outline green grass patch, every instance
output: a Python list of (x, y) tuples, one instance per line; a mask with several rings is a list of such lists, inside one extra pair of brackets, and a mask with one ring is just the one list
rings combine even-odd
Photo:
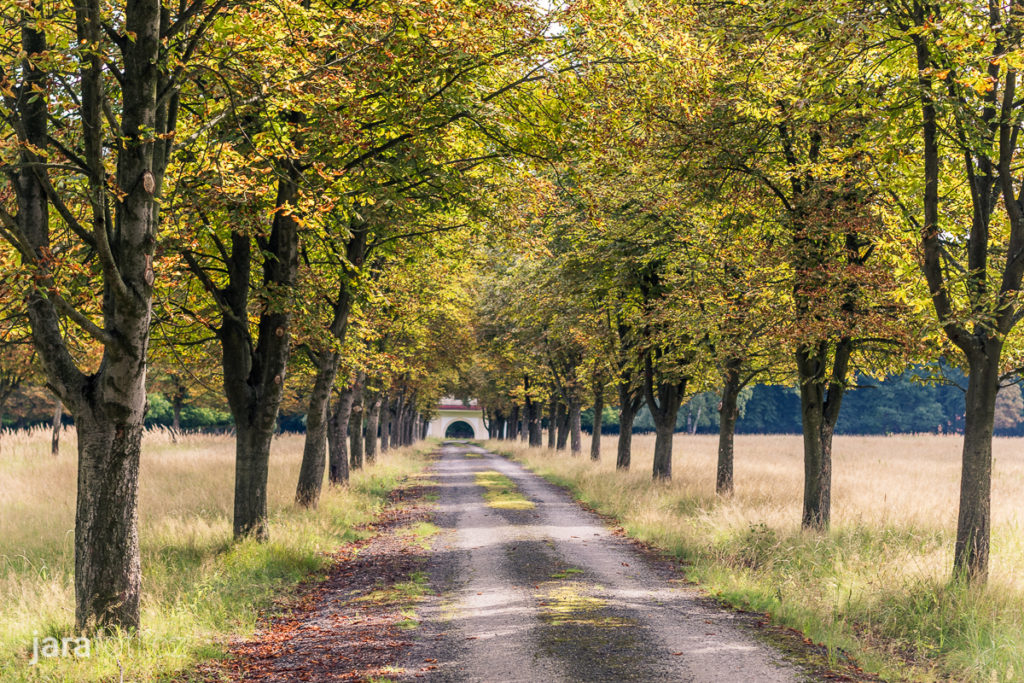
[(427, 551), (431, 547), (433, 537), (440, 533), (440, 528), (431, 522), (422, 521), (397, 531), (399, 535), (408, 540), (410, 544)]
[(484, 499), (489, 507), (500, 509), (517, 510), (526, 510), (535, 508), (534, 503), (522, 495), (515, 483), (507, 477), (493, 470), (476, 473), (475, 478), (476, 484), (484, 488)]
[(413, 630), (419, 627), (416, 610), (417, 605), (427, 593), (428, 576), (420, 570), (411, 573), (408, 580), (377, 588), (365, 595), (355, 598), (352, 602), (363, 603), (368, 603), (383, 607), (398, 608), (403, 618), (396, 624), (398, 628), (405, 630)]
[(551, 575), (551, 579), (566, 579), (573, 575), (582, 574), (584, 570), (577, 568), (573, 567), (569, 567), (569, 568), (562, 570)]
[(409, 580), (378, 588), (365, 595), (354, 598), (354, 602), (371, 603), (382, 606), (409, 606), (415, 604), (425, 595), (427, 587), (427, 576), (423, 571), (411, 572)]

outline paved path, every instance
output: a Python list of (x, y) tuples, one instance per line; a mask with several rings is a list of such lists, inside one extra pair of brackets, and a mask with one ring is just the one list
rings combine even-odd
[[(808, 676), (738, 625), (736, 615), (711, 605), (693, 589), (650, 562), (625, 540), (615, 537), (598, 517), (584, 511), (563, 492), (514, 463), (473, 446), (445, 444), (435, 474), (441, 488), (436, 522), (442, 529), (428, 565), (434, 596), (421, 606), (423, 621), (416, 643), (403, 662), (410, 679), (450, 681), (628, 681), (773, 682), (806, 680)], [(496, 471), (510, 478), (537, 507), (527, 510), (494, 509), (485, 503), (475, 477), (483, 471)]]

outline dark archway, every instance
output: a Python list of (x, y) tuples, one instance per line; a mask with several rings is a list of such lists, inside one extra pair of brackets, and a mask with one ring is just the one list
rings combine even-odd
[(467, 422), (459, 420), (451, 423), (446, 429), (444, 438), (471, 439), (475, 437), (475, 433), (472, 426)]

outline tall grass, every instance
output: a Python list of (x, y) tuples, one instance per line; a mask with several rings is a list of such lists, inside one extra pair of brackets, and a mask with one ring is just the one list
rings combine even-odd
[(1009, 681), (1024, 678), (1024, 479), (1024, 439), (994, 440), (993, 535), (990, 583), (984, 589), (949, 584), (957, 511), (961, 440), (951, 436), (837, 437), (835, 441), (832, 530), (825, 535), (801, 531), (802, 453), (799, 436), (738, 436), (736, 444), (736, 494), (725, 500), (714, 495), (717, 437), (677, 435), (671, 484), (651, 482), (653, 436), (635, 436), (633, 466), (628, 474), (614, 471), (614, 438), (605, 438), (601, 462), (505, 442), (489, 442), (493, 449), (512, 453), (535, 471), (572, 489), (581, 500), (618, 520), (630, 535), (656, 545), (687, 562), (689, 575), (714, 594), (735, 605), (772, 614), (777, 621), (800, 629), (835, 657), (848, 651), (867, 667), (895, 680)]
[(30, 667), (33, 638), (74, 636), (73, 537), (75, 506), (76, 452), (74, 429), (64, 432), (59, 458), (50, 455), (49, 430), (4, 433), (0, 441), (0, 681), (56, 680), (63, 681), (118, 680), (178, 680), (178, 672), (200, 659), (219, 656), (226, 638), (252, 633), (259, 608), (269, 606), (280, 588), (324, 569), (329, 562), (327, 552), (362, 533), (355, 527), (370, 520), (383, 504), (386, 493), (425, 462), (410, 449), (390, 452), (375, 466), (354, 474), (350, 488), (325, 491), (317, 511), (298, 510), (292, 502), (301, 458), (302, 436), (288, 435), (274, 439), (269, 480), (270, 542), (232, 543), (231, 528), (235, 441), (227, 436), (182, 435), (173, 444), (169, 430), (151, 430), (145, 438), (140, 475), (140, 537), (143, 573), (142, 630), (135, 636), (112, 634), (92, 642), (88, 658), (45, 659)]

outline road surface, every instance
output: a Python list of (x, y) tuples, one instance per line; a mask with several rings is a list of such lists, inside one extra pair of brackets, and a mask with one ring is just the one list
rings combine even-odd
[[(432, 596), (420, 606), (421, 623), (414, 646), (403, 656), (402, 667), (408, 680), (467, 681), (609, 681), (782, 682), (806, 680), (810, 677), (739, 623), (744, 619), (711, 603), (692, 587), (612, 533), (598, 517), (581, 509), (568, 495), (513, 462), (470, 445), (446, 443), (434, 472), (440, 490), (435, 523), (441, 528), (427, 564)], [(478, 474), (493, 477), (495, 472), (511, 479), (521, 495), (535, 505), (529, 509), (496, 508), (486, 502)], [(510, 507), (526, 508), (525, 500)]]

